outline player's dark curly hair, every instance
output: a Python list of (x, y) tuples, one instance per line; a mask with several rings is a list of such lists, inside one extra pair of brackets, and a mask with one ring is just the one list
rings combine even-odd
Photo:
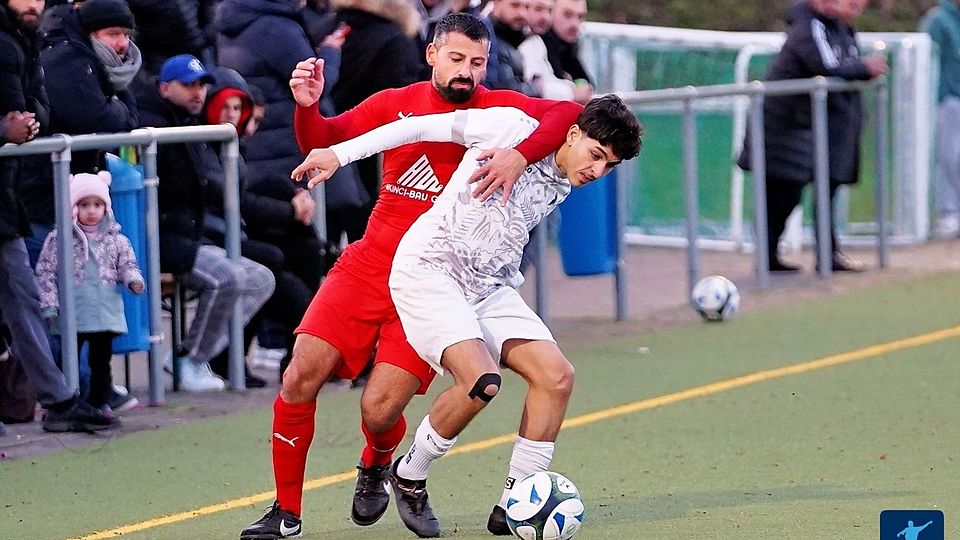
[(638, 156), (642, 143), (643, 128), (632, 111), (627, 107), (619, 97), (612, 93), (591, 99), (581, 113), (576, 123), (587, 136), (598, 141), (602, 145), (611, 147), (619, 160), (628, 160)]
[(433, 43), (438, 47), (442, 46), (446, 41), (448, 33), (456, 32), (464, 35), (471, 40), (478, 43), (486, 41), (490, 42), (490, 34), (485, 24), (478, 18), (468, 13), (453, 13), (445, 16), (437, 23), (433, 39)]

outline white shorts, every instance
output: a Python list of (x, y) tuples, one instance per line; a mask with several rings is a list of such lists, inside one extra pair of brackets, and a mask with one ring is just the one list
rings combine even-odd
[(415, 351), (440, 374), (445, 374), (440, 360), (446, 347), (471, 339), (482, 339), (495, 360), (500, 361), (503, 344), (510, 339), (541, 340), (555, 342), (554, 337), (540, 318), (524, 301), (518, 292), (510, 287), (502, 287), (475, 304), (469, 303), (457, 283), (446, 273), (418, 268), (399, 268), (395, 266), (391, 273), (389, 282), (392, 298), (408, 341)]

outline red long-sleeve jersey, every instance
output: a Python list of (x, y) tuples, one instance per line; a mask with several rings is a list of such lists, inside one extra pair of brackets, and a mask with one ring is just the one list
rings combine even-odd
[[(297, 107), (295, 114), (295, 133), (301, 149), (305, 154), (314, 148), (325, 147), (347, 140), (402, 117), (452, 111), (458, 109), (510, 106), (519, 109), (540, 122), (539, 128), (516, 148), (530, 164), (538, 162), (563, 145), (568, 128), (575, 122), (582, 109), (579, 104), (531, 98), (515, 92), (478, 87), (471, 99), (459, 105), (444, 100), (431, 82), (421, 82), (402, 88), (382, 91), (372, 96), (356, 107), (333, 118), (323, 118), (316, 107)], [(383, 153), (383, 177), (378, 199), (372, 211), (364, 237), (343, 254), (339, 262), (354, 272), (386, 279), (397, 245), (404, 234), (418, 217), (431, 206), (447, 183), (463, 157), (466, 148), (454, 143), (423, 142), (402, 146)]]

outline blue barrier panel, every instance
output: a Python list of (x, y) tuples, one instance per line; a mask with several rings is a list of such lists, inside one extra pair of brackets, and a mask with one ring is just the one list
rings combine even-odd
[(617, 184), (616, 171), (614, 171), (592, 183), (580, 188), (575, 188), (559, 208), (561, 219), (558, 242), (560, 250), (563, 269), (566, 274), (572, 276), (614, 273), (618, 256), (617, 217), (617, 206), (616, 202)]
[[(110, 190), (114, 215), (121, 227), (121, 231), (131, 242), (143, 275), (147, 276), (147, 251), (145, 218), (146, 208), (143, 187), (144, 175), (142, 166), (130, 164), (111, 154), (107, 154), (107, 163), (112, 179)], [(125, 287), (121, 287), (128, 333), (114, 339), (113, 346), (115, 355), (139, 351), (148, 351), (150, 346), (149, 299), (147, 294), (134, 295)]]

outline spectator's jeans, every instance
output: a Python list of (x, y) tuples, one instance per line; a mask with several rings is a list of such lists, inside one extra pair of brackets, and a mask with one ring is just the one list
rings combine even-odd
[[(30, 267), (35, 268), (45, 240), (54, 227), (50, 225), (38, 223), (31, 223), (32, 236), (23, 239), (29, 257)], [(81, 396), (86, 396), (89, 390), (90, 380), (90, 372), (88, 348), (84, 347), (78, 349), (79, 383)], [(62, 369), (62, 358), (60, 336), (47, 332), (51, 351), (55, 363)]]
[(184, 353), (194, 361), (200, 363), (209, 361), (227, 347), (229, 336), (229, 322), (235, 302), (240, 299), (244, 326), (270, 297), (275, 289), (275, 278), (267, 267), (243, 257), (237, 262), (229, 260), (224, 249), (210, 245), (204, 245), (199, 248), (194, 266), (184, 277), (184, 285), (199, 292), (200, 296), (194, 319), (183, 344)]
[(937, 180), (936, 190), (937, 204), (940, 217), (960, 214), (960, 97), (948, 97), (939, 105), (938, 120)]
[(37, 394), (39, 402), (45, 406), (70, 399), (75, 393), (55, 364), (48, 343), (46, 326), (41, 315), (38, 285), (30, 266), (23, 238), (10, 239), (0, 239), (0, 304), (4, 323), (9, 327), (12, 339), (11, 353), (21, 361)]

